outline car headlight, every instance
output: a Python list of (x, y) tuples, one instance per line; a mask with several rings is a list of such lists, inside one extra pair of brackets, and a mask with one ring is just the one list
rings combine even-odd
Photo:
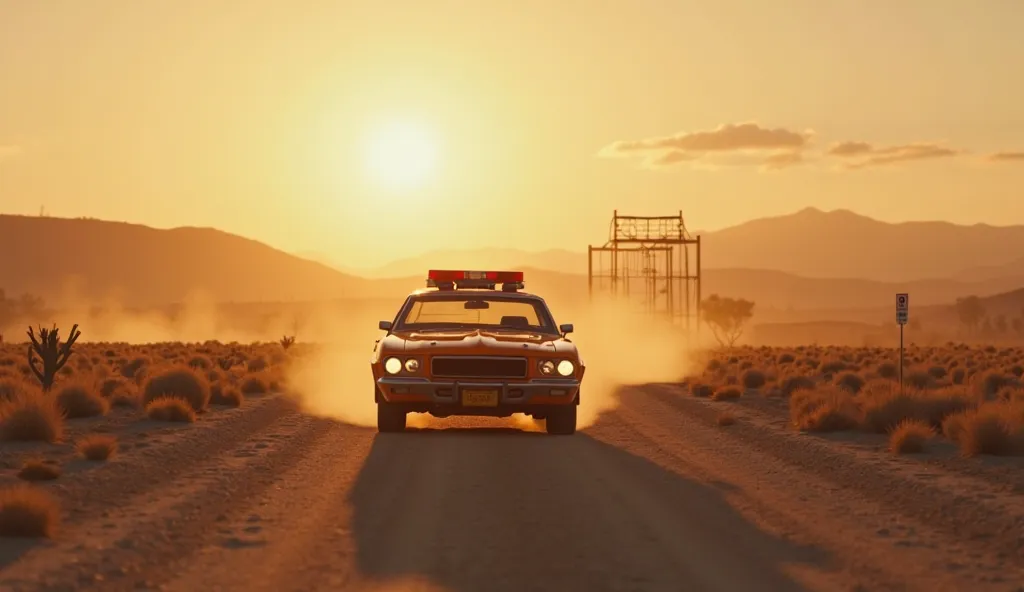
[(384, 365), (384, 369), (390, 374), (397, 374), (401, 371), (402, 367), (402, 363), (398, 358), (394, 357), (386, 358)]
[(561, 376), (566, 377), (571, 376), (574, 372), (575, 368), (573, 363), (568, 360), (563, 360), (558, 363), (557, 368), (558, 372)]
[(414, 358), (410, 358), (405, 362), (404, 366), (406, 371), (410, 373), (414, 373), (418, 371), (420, 364), (418, 360)]
[(540, 372), (544, 375), (550, 375), (554, 373), (555, 369), (555, 364), (550, 360), (544, 360), (540, 362), (539, 367)]

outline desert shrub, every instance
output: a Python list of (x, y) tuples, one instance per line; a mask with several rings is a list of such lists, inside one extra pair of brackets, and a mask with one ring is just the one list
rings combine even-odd
[(790, 414), (793, 425), (802, 431), (821, 432), (842, 431), (855, 428), (859, 422), (859, 412), (853, 402), (852, 395), (846, 390), (830, 385), (825, 385), (815, 389), (796, 389), (790, 397)]
[(895, 379), (899, 377), (899, 365), (889, 362), (884, 362), (886, 363), (879, 364), (876, 370), (879, 377), (887, 379)]
[(813, 389), (815, 385), (814, 380), (809, 377), (801, 375), (792, 375), (783, 379), (779, 386), (781, 391), (784, 396), (791, 396), (794, 391), (801, 389)]
[(63, 434), (64, 422), (63, 410), (58, 406), (54, 398), (45, 396), (38, 392), (22, 394), (10, 400), (0, 402), (0, 440), (11, 441), (40, 441), (52, 443), (59, 441)]
[(17, 474), (18, 478), (28, 481), (45, 481), (57, 479), (61, 473), (59, 466), (36, 459), (32, 459), (26, 461)]
[(734, 415), (728, 412), (725, 412), (718, 415), (717, 420), (717, 425), (722, 426), (728, 426), (732, 425), (736, 423), (736, 419)]
[(213, 364), (209, 357), (201, 354), (192, 356), (188, 359), (187, 365), (194, 370), (200, 370), (205, 371), (213, 368)]
[(920, 453), (925, 451), (927, 442), (935, 436), (935, 432), (930, 424), (917, 420), (904, 420), (897, 425), (890, 434), (889, 443), (890, 449), (894, 454)]
[(104, 415), (109, 411), (109, 402), (85, 383), (78, 383), (65, 385), (58, 388), (54, 396), (58, 405), (64, 412), (65, 418), (83, 418)]
[(742, 376), (742, 383), (745, 389), (758, 389), (763, 387), (767, 381), (765, 373), (758, 369), (751, 368), (745, 371)]
[(76, 449), (85, 459), (93, 461), (104, 461), (110, 459), (116, 454), (117, 448), (117, 440), (114, 436), (103, 434), (92, 434), (80, 438), (76, 443)]
[(963, 368), (955, 368), (951, 373), (951, 379), (954, 385), (963, 385), (966, 377), (966, 370)]
[(845, 372), (838, 377), (835, 381), (836, 385), (849, 391), (854, 394), (858, 393), (865, 384), (865, 380), (859, 375), (853, 372)]
[(741, 397), (741, 392), (738, 388), (732, 387), (724, 387), (715, 391), (711, 398), (716, 401), (736, 400)]
[(986, 403), (977, 408), (961, 412), (956, 420), (951, 419), (949, 426), (943, 426), (948, 435), (955, 435), (955, 440), (959, 442), (964, 456), (972, 456), (983, 454), (998, 456), (1019, 455), (1024, 453), (1024, 406), (1003, 403)]
[(984, 398), (994, 398), (998, 391), (1004, 387), (1012, 384), (1011, 379), (1007, 376), (997, 371), (988, 371), (983, 374), (981, 378), (976, 384), (977, 391), (980, 396)]
[(862, 429), (875, 433), (886, 433), (894, 429), (903, 421), (920, 419), (921, 407), (920, 402), (921, 396), (917, 391), (908, 388), (901, 393), (899, 388), (887, 383), (877, 383), (873, 382), (868, 384), (857, 399), (857, 403), (862, 411)]
[(23, 484), (0, 490), (0, 536), (33, 538), (38, 537), (53, 537), (59, 517), (59, 505), (51, 495), (40, 489)]
[(777, 358), (777, 364), (792, 364), (795, 360), (795, 356), (790, 353), (781, 353)]
[(145, 411), (148, 418), (158, 421), (192, 423), (196, 420), (196, 414), (190, 403), (186, 400), (178, 396), (161, 395), (153, 399), (146, 404)]
[(249, 360), (246, 364), (247, 371), (252, 372), (259, 372), (264, 370), (268, 368), (269, 364), (266, 358), (262, 356), (260, 356)]
[(932, 366), (928, 368), (927, 372), (933, 379), (938, 380), (945, 379), (948, 373), (947, 370), (944, 366)]
[(139, 356), (129, 361), (122, 365), (120, 370), (123, 377), (130, 379), (135, 379), (137, 374), (139, 374), (150, 361), (145, 357)]
[(244, 400), (244, 396), (238, 388), (218, 382), (211, 385), (211, 404), (224, 405), (234, 407), (240, 407)]
[(826, 362), (820, 366), (819, 371), (824, 374), (835, 374), (848, 369), (847, 364), (840, 360), (832, 360), (827, 362)]
[(241, 393), (245, 395), (253, 395), (264, 394), (269, 391), (269, 386), (266, 380), (263, 376), (256, 374), (245, 377), (239, 386)]
[(904, 381), (905, 385), (911, 388), (922, 389), (926, 389), (934, 386), (935, 380), (927, 371), (915, 370), (904, 374)]
[(32, 390), (34, 385), (27, 383), (21, 375), (9, 375), (7, 376), (0, 376), (0, 401), (11, 400), (20, 394), (24, 394), (28, 391)]
[(99, 389), (100, 395), (106, 398), (110, 398), (117, 392), (132, 390), (129, 384), (125, 379), (118, 377), (111, 377), (101, 381)]
[(143, 389), (143, 401), (147, 404), (162, 396), (176, 396), (189, 403), (194, 411), (199, 412), (207, 408), (210, 398), (210, 389), (205, 377), (186, 367), (178, 367), (155, 373), (148, 378)]

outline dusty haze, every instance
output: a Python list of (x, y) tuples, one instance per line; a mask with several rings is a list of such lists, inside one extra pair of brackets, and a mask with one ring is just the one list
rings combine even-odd
[[(587, 306), (577, 307), (571, 318), (556, 306), (551, 306), (559, 322), (573, 322), (576, 332), (570, 337), (578, 346), (587, 368), (583, 383), (578, 422), (580, 429), (591, 425), (600, 414), (618, 406), (617, 391), (621, 385), (654, 382), (666, 382), (681, 378), (689, 365), (688, 345), (680, 332), (607, 301), (599, 301)], [(314, 351), (296, 360), (288, 376), (288, 382), (308, 412), (359, 425), (376, 426), (376, 415), (369, 364), (373, 341), (383, 334), (377, 330), (377, 320), (393, 318), (394, 309), (381, 309), (379, 313), (367, 312), (361, 318), (348, 315), (319, 318), (318, 326), (337, 329), (330, 333), (336, 337), (325, 342)], [(512, 420), (520, 427), (531, 429), (535, 427), (529, 417), (517, 417)], [(410, 426), (423, 425), (419, 418), (410, 415)]]

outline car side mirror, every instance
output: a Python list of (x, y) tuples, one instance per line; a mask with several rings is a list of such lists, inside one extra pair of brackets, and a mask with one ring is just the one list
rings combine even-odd
[(573, 332), (574, 330), (574, 325), (570, 323), (568, 324), (563, 324), (558, 327), (563, 336)]
[(392, 328), (392, 322), (390, 321), (385, 321), (383, 320), (378, 322), (378, 328), (383, 331), (390, 331)]

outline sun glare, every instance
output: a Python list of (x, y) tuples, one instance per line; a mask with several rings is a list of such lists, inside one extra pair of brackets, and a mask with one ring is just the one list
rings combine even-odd
[(366, 155), (368, 172), (374, 182), (387, 189), (394, 190), (408, 190), (420, 188), (428, 182), (436, 170), (438, 157), (438, 145), (435, 137), (427, 127), (416, 123), (403, 121), (394, 121), (373, 130), (369, 138)]

